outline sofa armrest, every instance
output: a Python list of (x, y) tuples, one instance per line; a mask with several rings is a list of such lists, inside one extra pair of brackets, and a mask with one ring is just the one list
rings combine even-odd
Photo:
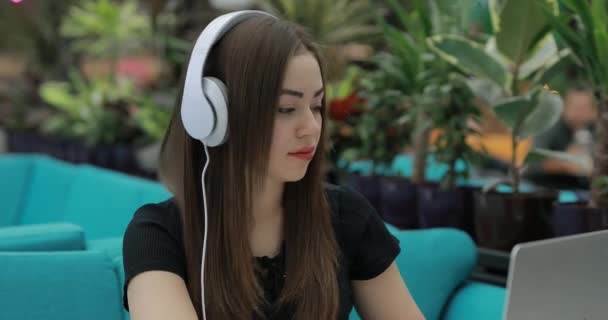
[(503, 312), (506, 295), (506, 289), (501, 287), (474, 281), (467, 281), (463, 286), (456, 290), (450, 301), (446, 305), (446, 309), (442, 320), (459, 320), (463, 319), (472, 320), (501, 320), (503, 317)]
[(0, 227), (0, 251), (64, 251), (85, 250), (84, 230), (81, 227), (73, 224), (65, 223), (42, 224), (4, 227)]
[(122, 304), (122, 291), (119, 278), (114, 265), (110, 258), (103, 252), (77, 251), (62, 251), (60, 252), (0, 252), (0, 314), (2, 319), (21, 319), (25, 320), (46, 319), (79, 320), (83, 319), (98, 320), (124, 320), (124, 314)]

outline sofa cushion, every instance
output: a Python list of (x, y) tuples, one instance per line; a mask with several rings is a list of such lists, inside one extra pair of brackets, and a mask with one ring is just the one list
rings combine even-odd
[[(389, 225), (388, 229), (400, 242), (401, 252), (397, 258), (396, 262), (412, 296), (427, 320), (439, 320), (443, 308), (456, 288), (468, 278), (476, 262), (476, 248), (470, 237), (464, 232), (454, 229), (399, 230)], [(355, 310), (350, 315), (349, 320), (356, 320), (360, 319)], [(460, 319), (469, 319), (467, 316)]]
[(167, 199), (170, 195), (161, 184), (130, 176), (108, 170), (90, 166), (81, 166), (74, 178), (71, 190), (68, 194), (65, 209), (64, 221), (68, 221), (80, 225), (85, 231), (87, 240), (100, 239), (110, 237), (121, 237), (137, 208), (148, 202), (158, 202)]
[(464, 284), (464, 286), (458, 290), (447, 306), (443, 320), (459, 320), (463, 319), (472, 320), (501, 320), (503, 316), (504, 306), (506, 296), (506, 292), (505, 288), (477, 282), (471, 281)]
[(122, 320), (124, 314), (122, 310), (120, 282), (113, 263), (105, 253), (91, 251), (70, 251), (66, 252), (0, 252), (0, 264), (2, 268), (0, 275), (0, 282), (2, 286), (0, 293), (0, 308), (3, 319), (37, 320), (44, 319), (79, 320), (83, 319), (94, 320)]
[(476, 263), (477, 256), (475, 244), (466, 233), (455, 229), (429, 229), (425, 230), (405, 231), (391, 231), (399, 239), (402, 250), (396, 261), (402, 275), (415, 301), (425, 316), (427, 320), (436, 320), (440, 319), (442, 307), (446, 304), (453, 291), (469, 277)]
[(34, 164), (25, 205), (18, 224), (22, 224), (20, 225), (67, 221), (63, 219), (67, 199), (67, 195), (71, 192), (74, 175), (76, 174), (78, 166), (44, 156), (32, 156)]
[[(116, 237), (112, 238), (102, 239), (87, 241), (87, 250), (92, 251), (104, 252), (111, 260), (114, 265), (115, 270), (119, 277), (120, 288), (123, 288), (125, 281), (124, 269), (122, 251), (122, 237)], [(127, 311), (123, 309), (124, 320), (130, 319), (130, 315)]]
[(86, 249), (91, 250), (103, 252), (107, 254), (111, 259), (115, 259), (121, 257), (122, 257), (122, 237), (114, 237), (110, 238), (90, 240), (86, 242)]
[(81, 250), (85, 250), (84, 236), (84, 232), (81, 227), (73, 224), (65, 223), (56, 223), (54, 224), (43, 224), (6, 227), (0, 228), (0, 251), (60, 251)]
[(32, 168), (34, 164), (28, 156), (14, 155), (0, 155), (0, 193), (1, 197), (0, 212), (0, 227), (14, 225), (18, 223), (19, 217), (25, 204), (27, 195)]

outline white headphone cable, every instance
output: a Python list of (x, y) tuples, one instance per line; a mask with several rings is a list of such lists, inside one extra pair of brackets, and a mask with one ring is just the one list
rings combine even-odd
[(203, 246), (202, 250), (201, 273), (201, 295), (202, 315), (202, 319), (206, 320), (205, 303), (205, 288), (204, 284), (205, 272), (205, 261), (207, 241), (208, 225), (208, 220), (207, 205), (205, 187), (205, 179), (206, 171), (210, 161), (207, 145), (203, 143), (206, 157), (206, 162), (203, 171), (201, 179), (204, 208), (204, 225)]

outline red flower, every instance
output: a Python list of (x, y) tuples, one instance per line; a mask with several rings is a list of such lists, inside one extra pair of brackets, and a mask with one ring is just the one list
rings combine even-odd
[(360, 114), (363, 110), (356, 107), (364, 103), (365, 103), (365, 99), (360, 97), (354, 92), (345, 98), (339, 98), (333, 99), (330, 103), (330, 107), (329, 114), (332, 119), (338, 121), (344, 121), (349, 115), (354, 114)]
[(136, 57), (125, 57), (119, 60), (116, 72), (120, 75), (134, 79), (138, 85), (144, 87), (149, 85), (158, 79), (161, 70), (160, 62), (156, 59), (152, 57)]

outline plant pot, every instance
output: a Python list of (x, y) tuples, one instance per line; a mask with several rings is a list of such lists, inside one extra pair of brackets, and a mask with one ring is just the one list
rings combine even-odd
[(133, 148), (129, 146), (125, 145), (117, 145), (112, 147), (112, 159), (111, 168), (120, 171), (131, 173), (135, 171), (135, 157)]
[(474, 188), (441, 189), (437, 185), (426, 184), (418, 186), (417, 212), (420, 226), (420, 228), (429, 228), (444, 227), (460, 229), (468, 233), (474, 238), (473, 217), (473, 211), (474, 209), (472, 201)]
[(91, 152), (90, 163), (97, 166), (105, 168), (110, 168), (112, 163), (112, 146), (98, 145), (100, 146), (95, 146), (91, 148)]
[(474, 196), (475, 228), (478, 246), (495, 250), (510, 251), (518, 243), (543, 239), (552, 237), (551, 215), (553, 208), (553, 204), (557, 199), (557, 193), (553, 192), (540, 193), (510, 194), (492, 192), (488, 193), (476, 192)]
[(46, 137), (43, 142), (43, 144), (46, 148), (45, 153), (46, 153), (56, 158), (63, 160), (67, 160), (67, 144), (66, 140), (62, 139)]
[(564, 203), (555, 205), (552, 219), (554, 235), (558, 237), (600, 230), (604, 229), (608, 229), (608, 209), (604, 208), (594, 208), (590, 207), (584, 202), (577, 202), (573, 203)]
[(83, 163), (88, 163), (90, 158), (90, 149), (88, 148), (78, 141), (66, 140), (65, 145), (65, 159), (66, 161), (78, 164)]
[(474, 241), (477, 241), (477, 237), (475, 229), (475, 205), (474, 196), (476, 192), (481, 192), (481, 187), (466, 186), (462, 186), (458, 188), (463, 191), (464, 195), (464, 224), (463, 229), (472, 237)]
[(29, 132), (15, 131), (10, 131), (8, 138), (8, 151), (15, 153), (22, 153), (29, 152), (32, 144), (32, 136)]
[(407, 179), (399, 177), (382, 177), (380, 180), (380, 207), (384, 220), (390, 224), (400, 229), (411, 229), (418, 228), (417, 205), (417, 185), (413, 184)]
[(346, 176), (346, 184), (350, 186), (357, 191), (363, 195), (380, 214), (382, 214), (379, 204), (380, 204), (380, 193), (379, 178), (376, 176), (362, 176), (357, 174), (351, 173)]
[(19, 149), (22, 144), (21, 137), (23, 136), (18, 133), (18, 132), (10, 130), (8, 130), (7, 133), (7, 151), (9, 152), (13, 152), (17, 153), (20, 152)]

